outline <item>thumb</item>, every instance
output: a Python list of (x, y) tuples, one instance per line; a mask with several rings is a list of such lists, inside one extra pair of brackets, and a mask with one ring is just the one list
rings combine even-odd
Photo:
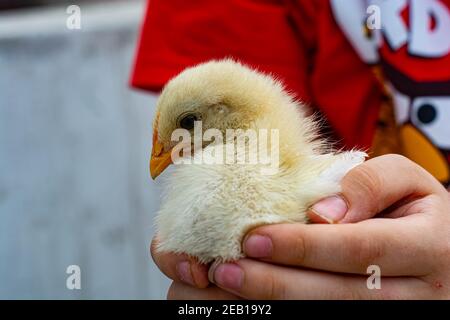
[(411, 196), (425, 196), (435, 192), (444, 190), (440, 183), (421, 167), (404, 157), (397, 155), (386, 155), (369, 160), (349, 171), (341, 181), (342, 190), (341, 194), (325, 198), (313, 205), (307, 213), (313, 223), (348, 223), (362, 221), (373, 217), (402, 200)]

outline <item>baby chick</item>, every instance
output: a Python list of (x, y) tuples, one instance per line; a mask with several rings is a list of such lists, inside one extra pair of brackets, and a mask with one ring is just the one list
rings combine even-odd
[[(298, 222), (307, 223), (306, 210), (315, 202), (323, 198), (340, 192), (340, 180), (350, 169), (364, 161), (366, 154), (360, 151), (334, 152), (317, 133), (317, 121), (305, 115), (305, 107), (284, 90), (283, 85), (270, 76), (260, 73), (231, 59), (207, 62), (187, 69), (167, 83), (158, 101), (156, 118), (154, 122), (153, 145), (150, 167), (152, 178), (156, 178), (173, 161), (171, 155), (177, 146), (177, 141), (172, 141), (172, 131), (184, 127), (193, 137), (197, 120), (202, 122), (202, 132), (214, 127), (225, 136), (227, 129), (259, 130), (264, 129), (278, 134), (279, 144), (274, 143), (269, 137), (269, 150), (278, 152), (279, 164), (276, 172), (267, 175), (263, 170), (268, 164), (261, 163), (245, 164), (227, 161), (222, 164), (195, 163), (191, 164), (177, 164), (168, 179), (164, 197), (156, 219), (157, 231), (160, 242), (157, 250), (187, 254), (196, 258), (204, 264), (215, 260), (228, 261), (242, 258), (241, 242), (245, 234), (252, 228), (265, 224)], [(208, 144), (204, 142), (192, 152), (195, 160), (210, 154), (212, 150), (232, 144), (237, 140), (222, 141), (218, 139)], [(233, 153), (237, 156), (248, 155), (258, 149), (249, 147)]]

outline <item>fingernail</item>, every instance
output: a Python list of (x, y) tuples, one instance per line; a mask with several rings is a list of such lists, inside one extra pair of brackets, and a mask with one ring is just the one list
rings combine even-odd
[(333, 196), (323, 199), (312, 206), (311, 209), (313, 212), (326, 220), (330, 223), (334, 223), (339, 221), (343, 219), (348, 209), (347, 203), (342, 197), (338, 196)]
[(191, 272), (190, 263), (187, 261), (183, 261), (177, 264), (176, 270), (181, 281), (187, 283), (185, 284), (193, 285), (194, 287), (195, 284), (193, 280)]
[(272, 253), (272, 242), (270, 238), (266, 236), (257, 235), (251, 235), (245, 240), (244, 245), (244, 251), (249, 257), (258, 258), (263, 258), (270, 257)]
[(242, 285), (244, 275), (243, 271), (239, 265), (231, 263), (223, 263), (210, 267), (214, 269), (212, 269), (210, 275), (210, 281), (219, 286), (223, 288), (230, 289), (230, 290), (239, 291)]

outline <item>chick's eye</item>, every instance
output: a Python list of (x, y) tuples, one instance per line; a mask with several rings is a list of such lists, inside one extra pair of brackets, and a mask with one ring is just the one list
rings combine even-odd
[(184, 128), (182, 129), (190, 130), (194, 128), (195, 121), (199, 121), (201, 117), (195, 114), (189, 114), (184, 116), (179, 120), (179, 127)]

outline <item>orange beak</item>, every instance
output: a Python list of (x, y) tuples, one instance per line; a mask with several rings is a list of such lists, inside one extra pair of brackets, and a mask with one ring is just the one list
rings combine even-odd
[(403, 154), (430, 172), (435, 178), (444, 183), (450, 180), (450, 171), (446, 159), (442, 153), (433, 145), (429, 141), (426, 137), (413, 126), (408, 124), (403, 126), (401, 130), (401, 134), (404, 142), (403, 145), (404, 151), (403, 149)]
[(151, 157), (150, 162), (150, 171), (152, 179), (156, 179), (172, 162), (171, 154), (171, 150), (164, 152), (164, 147), (158, 140), (158, 133), (155, 128), (153, 135), (153, 145)]

